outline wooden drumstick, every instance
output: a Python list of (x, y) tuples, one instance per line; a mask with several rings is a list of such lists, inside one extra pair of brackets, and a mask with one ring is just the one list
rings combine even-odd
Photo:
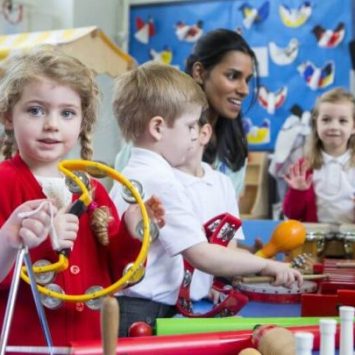
[[(241, 277), (239, 280), (244, 283), (257, 283), (272, 282), (276, 279), (274, 277), (270, 276), (250, 276), (248, 277)], [(327, 274), (306, 274), (308, 275), (303, 275), (303, 279), (306, 280), (312, 280), (325, 279), (329, 278), (329, 275)]]
[(355, 261), (351, 261), (347, 262), (346, 261), (342, 262), (337, 262), (336, 265), (337, 268), (355, 268)]
[(109, 296), (104, 298), (101, 308), (101, 334), (103, 350), (103, 355), (116, 355), (116, 349), (118, 336), (119, 322), (119, 306), (117, 301), (113, 296)]
[(295, 354), (295, 338), (292, 332), (288, 329), (272, 325), (261, 325), (253, 332), (252, 341), (261, 354), (266, 355), (274, 355)]

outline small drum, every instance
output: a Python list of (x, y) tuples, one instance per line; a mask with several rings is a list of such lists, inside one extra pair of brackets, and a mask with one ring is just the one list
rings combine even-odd
[(305, 293), (314, 293), (317, 291), (318, 285), (316, 282), (308, 281), (304, 281), (302, 286), (300, 288), (296, 285), (291, 288), (287, 288), (282, 286), (275, 286), (269, 283), (246, 283), (240, 282), (237, 287), (243, 293), (251, 300), (262, 302), (277, 303), (289, 304), (290, 303), (299, 303), (301, 300), (301, 295)]
[(303, 245), (291, 251), (288, 255), (292, 258), (302, 254), (308, 254), (316, 258), (322, 256), (324, 251), (326, 241), (332, 233), (332, 226), (328, 224), (312, 223), (304, 223), (306, 230), (306, 239)]
[(339, 235), (343, 241), (344, 245), (345, 254), (347, 258), (355, 260), (355, 224), (341, 224), (339, 228)]

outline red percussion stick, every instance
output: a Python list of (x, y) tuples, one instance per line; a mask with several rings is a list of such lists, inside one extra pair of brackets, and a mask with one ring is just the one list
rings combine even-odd
[[(152, 336), (133, 338), (120, 338), (116, 351), (117, 354), (126, 355), (134, 354), (135, 355), (151, 355), (152, 351), (156, 355), (161, 355), (165, 354), (174, 355), (184, 355), (205, 354), (234, 355), (240, 351), (248, 347), (253, 347), (252, 342), (252, 330), (242, 331), (223, 332), (177, 335)], [(72, 355), (98, 355), (102, 354), (101, 344), (95, 341), (91, 342), (72, 343)], [(287, 327), (291, 332), (311, 332), (314, 336), (313, 350), (319, 350), (320, 343), (319, 326), (299, 326), (297, 327)], [(339, 347), (339, 325), (336, 334), (336, 346)]]

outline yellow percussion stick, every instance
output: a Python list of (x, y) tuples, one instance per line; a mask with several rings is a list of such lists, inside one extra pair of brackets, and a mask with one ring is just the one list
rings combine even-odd
[(113, 296), (108, 296), (103, 299), (101, 310), (101, 335), (103, 350), (103, 355), (116, 355), (116, 349), (118, 336), (119, 322), (119, 306), (117, 301)]
[(344, 261), (346, 262), (337, 262), (336, 265), (337, 268), (355, 268), (355, 261), (348, 262)]
[[(274, 277), (270, 276), (251, 276), (247, 277), (242, 277), (238, 280), (241, 282), (246, 283), (257, 283), (272, 282), (276, 279)], [(306, 274), (308, 275), (303, 275), (303, 279), (306, 280), (314, 280), (330, 278), (328, 274)]]

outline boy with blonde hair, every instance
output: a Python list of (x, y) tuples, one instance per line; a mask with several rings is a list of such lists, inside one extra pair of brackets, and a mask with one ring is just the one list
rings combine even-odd
[[(275, 277), (275, 283), (290, 286), (294, 283), (302, 284), (302, 276), (298, 271), (291, 269), (285, 264), (270, 260), (260, 258), (244, 252), (208, 243), (198, 218), (182, 184), (176, 177), (173, 168), (183, 165), (198, 134), (198, 120), (207, 106), (205, 95), (197, 83), (189, 76), (171, 67), (153, 63), (149, 63), (122, 75), (116, 81), (113, 106), (115, 114), (125, 140), (132, 140), (133, 146), (131, 158), (123, 173), (127, 178), (141, 181), (146, 198), (154, 193), (162, 202), (166, 212), (166, 223), (159, 236), (151, 245), (147, 261), (145, 276), (141, 282), (122, 291), (119, 297), (120, 309), (120, 336), (125, 336), (130, 325), (136, 321), (144, 321), (152, 325), (157, 317), (168, 317), (174, 314), (179, 289), (183, 276), (183, 257), (187, 259), (195, 268), (214, 275), (232, 278), (242, 274), (258, 273)], [(111, 191), (111, 197), (120, 211), (124, 211), (128, 207), (121, 195), (121, 186), (116, 182)]]

